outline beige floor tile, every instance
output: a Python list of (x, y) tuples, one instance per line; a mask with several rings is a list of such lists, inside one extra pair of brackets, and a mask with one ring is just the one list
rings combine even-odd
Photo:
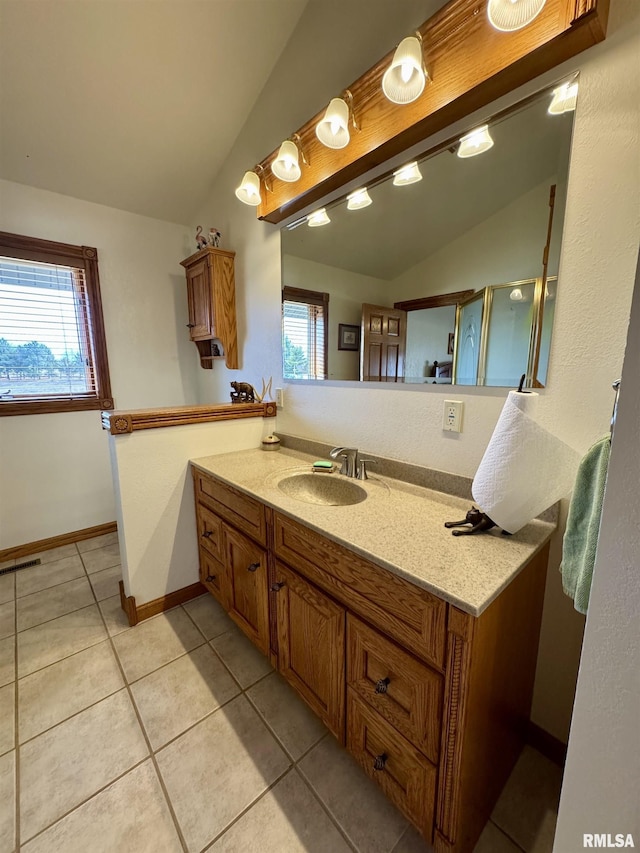
[(19, 729), (20, 742), (23, 743), (122, 688), (124, 683), (109, 641), (105, 641), (71, 656), (22, 679), (18, 683)]
[[(5, 575), (0, 576), (0, 604), (11, 601), (15, 598), (15, 573), (10, 573)], [(3, 566), (0, 563), (0, 570)]]
[(118, 543), (109, 545), (85, 552), (81, 556), (85, 567), (88, 574), (92, 574), (121, 563), (120, 551)]
[(516, 845), (494, 824), (490, 820), (485, 827), (474, 849), (474, 853), (521, 853), (520, 848)]
[(15, 637), (13, 636), (0, 640), (0, 687), (15, 680)]
[(54, 562), (49, 562), (19, 571), (16, 576), (16, 593), (18, 597), (28, 595), (53, 586), (62, 583), (84, 576), (84, 570), (81, 558), (77, 554), (69, 556)]
[(15, 849), (15, 800), (16, 794), (15, 771), (15, 752), (13, 751), (0, 757), (0, 850), (9, 852)]
[(119, 582), (122, 578), (122, 569), (120, 563), (109, 568), (90, 575), (90, 580), (97, 600), (100, 601), (115, 595), (119, 595)]
[(15, 633), (15, 602), (12, 600), (0, 605), (0, 639), (11, 635)]
[(139, 762), (147, 755), (148, 751), (127, 691), (122, 690), (23, 745), (20, 751), (20, 795), (21, 839), (26, 841)]
[(395, 808), (376, 785), (365, 774), (350, 755), (330, 736), (321, 741), (300, 763), (298, 767), (356, 848), (363, 853), (390, 853), (407, 828), (408, 822)]
[(398, 843), (393, 849), (392, 853), (434, 853), (433, 848), (418, 832), (414, 827), (410, 825)]
[(248, 690), (247, 695), (288, 753), (296, 761), (328, 732), (324, 725), (277, 672), (273, 672)]
[(210, 640), (229, 630), (233, 627), (233, 622), (221, 606), (211, 594), (207, 593), (182, 605), (186, 611), (204, 635), (206, 639)]
[(118, 545), (118, 536), (117, 532), (112, 532), (100, 536), (85, 540), (80, 541), (76, 543), (77, 548), (81, 555), (85, 553), (85, 552), (112, 545)]
[(154, 768), (151, 761), (146, 761), (72, 812), (21, 849), (22, 853), (123, 853), (128, 850), (137, 853), (181, 853), (182, 848)]
[(273, 670), (269, 661), (242, 633), (234, 624), (231, 630), (213, 639), (211, 644), (243, 688), (248, 687)]
[(492, 821), (528, 853), (548, 853), (552, 850), (562, 778), (562, 772), (559, 767), (531, 747), (526, 746), (523, 751), (497, 803), (492, 816)]
[(294, 769), (280, 781), (208, 849), (208, 853), (286, 853), (350, 853), (351, 848), (347, 844), (299, 775)]
[(18, 677), (23, 677), (83, 649), (87, 648), (106, 639), (106, 632), (97, 606), (95, 604), (21, 632), (18, 636)]
[(0, 755), (8, 752), (14, 749), (15, 745), (15, 684), (10, 684), (0, 688)]
[(287, 769), (289, 761), (245, 697), (240, 696), (205, 719), (157, 754), (158, 764), (183, 833), (190, 851), (199, 851), (217, 835)]
[(134, 629), (114, 637), (113, 641), (127, 678), (131, 682), (166, 664), (203, 643), (202, 635), (181, 608), (177, 608), (140, 623)]
[(28, 556), (22, 559), (27, 560), (40, 559), (41, 563), (44, 564), (59, 561), (63, 559), (77, 556), (78, 552), (75, 543), (66, 545), (40, 552)]
[(130, 629), (127, 617), (122, 609), (119, 594), (118, 595), (108, 598), (99, 602), (99, 606), (105, 621), (108, 633), (111, 637)]
[(17, 626), (19, 632), (71, 612), (88, 606), (95, 601), (88, 581), (85, 576), (30, 595), (22, 597), (17, 600)]
[(217, 656), (208, 646), (204, 645), (170, 663), (133, 684), (131, 690), (153, 749), (156, 750), (238, 694), (239, 688)]

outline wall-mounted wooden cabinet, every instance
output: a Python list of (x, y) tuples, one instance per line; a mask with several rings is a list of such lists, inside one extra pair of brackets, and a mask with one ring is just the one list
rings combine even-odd
[(548, 550), (538, 552), (483, 614), (476, 618), (246, 494), (194, 467), (197, 526), (199, 536), (201, 580), (253, 643), (265, 654), (368, 774), (440, 853), (471, 853), (521, 749), (531, 706)]
[(208, 247), (181, 261), (186, 273), (189, 322), (188, 326), (191, 340), (195, 342), (200, 354), (201, 366), (208, 369), (212, 368), (215, 359), (224, 359), (227, 368), (238, 369), (238, 353), (235, 299), (234, 252)]

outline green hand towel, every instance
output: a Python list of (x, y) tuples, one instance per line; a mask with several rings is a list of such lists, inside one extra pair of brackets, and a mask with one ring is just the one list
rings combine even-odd
[(592, 446), (580, 463), (570, 505), (566, 529), (563, 542), (563, 554), (561, 566), (564, 593), (574, 599), (575, 609), (586, 615), (588, 605), (598, 538), (605, 485), (610, 452), (610, 436), (608, 435)]

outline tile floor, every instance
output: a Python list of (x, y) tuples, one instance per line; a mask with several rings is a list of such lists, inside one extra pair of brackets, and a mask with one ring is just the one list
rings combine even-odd
[[(39, 554), (42, 564), (0, 577), (0, 853), (167, 853), (204, 850), (220, 853), (427, 853), (428, 847), (209, 596), (198, 598), (129, 629), (119, 605), (118, 584), (120, 569), (116, 533)], [(476, 848), (476, 853), (545, 853), (551, 851), (560, 783), (560, 769), (532, 750), (526, 748)]]

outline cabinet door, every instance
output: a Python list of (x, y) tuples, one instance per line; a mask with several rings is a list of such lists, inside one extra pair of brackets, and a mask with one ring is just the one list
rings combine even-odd
[(213, 337), (212, 306), (212, 299), (208, 265), (206, 258), (186, 269), (189, 321), (189, 328), (191, 340), (207, 339)]
[(344, 743), (345, 697), (345, 610), (297, 574), (280, 563), (276, 565), (276, 585), (278, 650), (280, 671), (340, 741)]
[(225, 524), (223, 533), (225, 545), (227, 580), (227, 604), (229, 614), (254, 644), (266, 655), (269, 650), (269, 620), (268, 615), (267, 564), (266, 552), (244, 536)]

